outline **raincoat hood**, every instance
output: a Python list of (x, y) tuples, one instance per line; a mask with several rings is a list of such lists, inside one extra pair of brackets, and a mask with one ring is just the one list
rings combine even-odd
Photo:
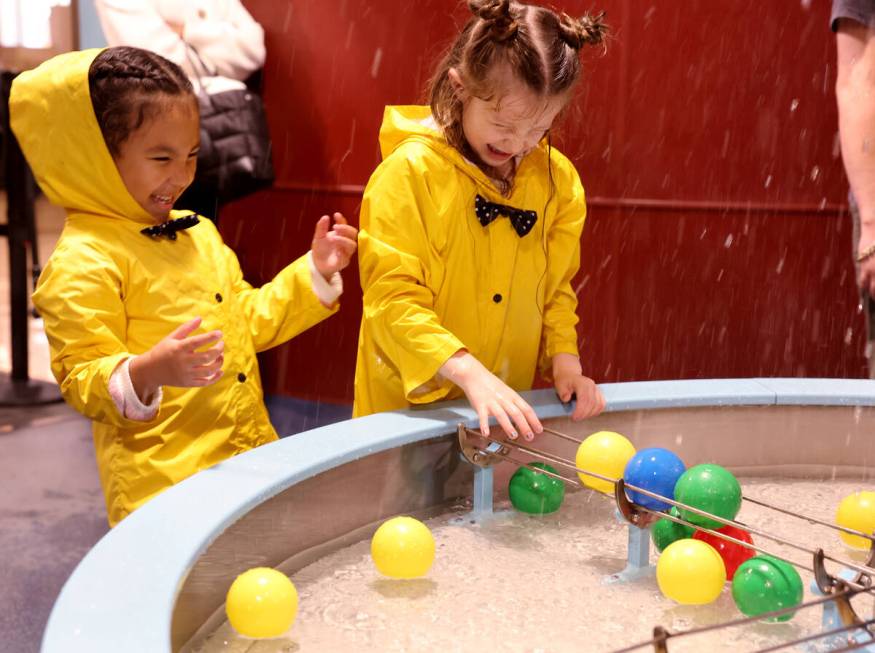
[(484, 174), (464, 158), (462, 154), (448, 142), (433, 117), (429, 106), (409, 105), (405, 106), (386, 106), (379, 138), (382, 156), (384, 160), (401, 145), (408, 142), (420, 142), (451, 162), (464, 172), (473, 177), (481, 177), (485, 183), (489, 183)]
[(92, 49), (56, 56), (33, 70), (22, 73), (14, 80), (9, 101), (11, 126), (41, 188), (51, 202), (64, 208), (70, 213), (80, 213), (125, 219), (151, 224), (155, 221), (132, 197), (125, 186), (101, 133), (91, 101), (88, 78), (89, 68), (101, 49)]

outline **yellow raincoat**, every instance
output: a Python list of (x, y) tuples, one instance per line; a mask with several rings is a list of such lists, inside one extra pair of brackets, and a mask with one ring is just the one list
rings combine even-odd
[[(579, 245), (586, 212), (584, 191), (571, 161), (543, 142), (519, 162), (511, 196), (503, 197), (484, 173), (449, 145), (434, 123), (428, 107), (408, 106), (386, 108), (380, 138), (383, 159), (365, 190), (360, 218), (359, 261), (364, 298), (355, 380), (354, 416), (463, 396), (460, 388), (436, 375), (443, 362), (464, 347), (497, 376), (518, 391), (531, 388), (539, 361), (546, 372), (553, 356), (561, 352), (578, 355), (576, 297), (570, 283), (579, 268)], [(519, 237), (508, 219), (502, 216), (483, 228), (473, 211), (477, 193), (490, 201), (537, 212), (538, 220), (527, 236)], [(550, 171), (555, 185), (551, 194)]]
[[(226, 458), (277, 438), (264, 406), (256, 353), (286, 341), (335, 312), (323, 306), (313, 291), (306, 256), (299, 259), (280, 272), (273, 281), (256, 290), (243, 280), (239, 263), (209, 219), (178, 233), (178, 240), (153, 239), (139, 232), (154, 221), (128, 193), (101, 135), (90, 100), (87, 71), (98, 50), (62, 55), (15, 79), (10, 100), (12, 127), (47, 198), (66, 209), (67, 219), (60, 240), (40, 278), (33, 300), (43, 319), (51, 350), (52, 369), (67, 402), (93, 421), (93, 438), (111, 526), (166, 487)], [(224, 375), (216, 384), (202, 388), (166, 387), (157, 417), (148, 422), (130, 421), (118, 412), (107, 387), (112, 372), (127, 357), (145, 352), (187, 320), (203, 317), (201, 331), (222, 330), (225, 343)]]

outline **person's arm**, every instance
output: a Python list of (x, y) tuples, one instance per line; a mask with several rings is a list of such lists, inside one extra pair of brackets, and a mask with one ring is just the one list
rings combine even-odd
[(125, 346), (126, 314), (122, 299), (122, 277), (113, 262), (92, 249), (80, 247), (68, 248), (61, 244), (42, 272), (33, 301), (43, 320), (50, 348), (52, 370), (65, 400), (75, 409), (90, 419), (123, 427), (133, 427), (137, 422), (128, 420), (115, 403), (110, 388), (111, 376), (123, 362), (132, 356)]
[(103, 32), (110, 46), (131, 46), (153, 51), (182, 67), (190, 77), (194, 72), (188, 60), (185, 44), (180, 33), (164, 20), (153, 2), (132, 0), (95, 0), (95, 6)]
[[(860, 212), (860, 237), (857, 254), (864, 252), (875, 243), (875, 41), (872, 30), (855, 21), (845, 19), (840, 22), (837, 37), (837, 59), (838, 63), (836, 89), (842, 157), (850, 186)], [(875, 254), (861, 262), (859, 284), (875, 298)]]
[(205, 63), (222, 76), (243, 81), (256, 71), (263, 67), (266, 55), (263, 29), (251, 16), (238, 0), (227, 0), (227, 13), (223, 15), (195, 14), (185, 22), (183, 29), (183, 39), (194, 46)]
[(599, 414), (605, 406), (604, 398), (593, 381), (582, 374), (577, 342), (577, 297), (571, 283), (580, 266), (580, 242), (586, 214), (585, 194), (577, 172), (567, 159), (558, 157), (556, 161), (559, 209), (555, 218), (547, 227), (547, 263), (541, 369), (542, 373), (552, 380), (560, 400), (567, 403), (575, 395), (577, 402), (571, 418), (580, 419)]
[(359, 269), (363, 295), (363, 319), (377, 346), (384, 352), (399, 375), (406, 401), (413, 403), (431, 403), (445, 398), (452, 388), (452, 382), (437, 377), (440, 367), (457, 352), (465, 348), (464, 343), (441, 324), (434, 307), (435, 295), (428, 280), (441, 271), (431, 268), (439, 263), (432, 260), (430, 238), (439, 238), (435, 228), (430, 233), (425, 226), (428, 216), (437, 213), (421, 173), (404, 156), (394, 156), (382, 163), (372, 177), (364, 194), (360, 216)]
[[(264, 37), (263, 30), (237, 0), (229, 1), (227, 14), (200, 13), (191, 8), (182, 12), (178, 19), (183, 22), (176, 24), (168, 23), (158, 11), (154, 2), (138, 0), (95, 0), (95, 5), (107, 42), (112, 46), (126, 45), (151, 50), (180, 65), (190, 77), (203, 76), (215, 74), (243, 81), (263, 66), (265, 57)], [(186, 43), (194, 47), (209, 71), (200, 70), (195, 58), (187, 50)]]
[(269, 282), (256, 289), (245, 280), (236, 255), (227, 245), (221, 244), (222, 263), (229, 271), (234, 294), (233, 301), (237, 302), (242, 318), (248, 326), (256, 351), (260, 352), (282, 344), (337, 312), (339, 304), (336, 300), (340, 293), (339, 279), (334, 279), (334, 285), (323, 278), (321, 285), (312, 273), (315, 267), (310, 251), (284, 268)]

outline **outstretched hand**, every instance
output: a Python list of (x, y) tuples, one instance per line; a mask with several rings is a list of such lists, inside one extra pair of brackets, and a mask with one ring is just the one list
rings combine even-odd
[(214, 384), (222, 375), (222, 371), (224, 344), (221, 330), (190, 336), (200, 325), (202, 320), (198, 317), (183, 324), (142, 355), (135, 357), (131, 362), (129, 370), (133, 386), (141, 400), (152, 395), (162, 386), (185, 387), (199, 387)]
[(440, 369), (440, 374), (453, 382), (463, 390), (471, 405), (478, 415), (481, 432), (488, 437), (490, 433), (489, 421), (490, 416), (495, 417), (499, 425), (511, 439), (516, 439), (521, 432), (525, 440), (532, 440), (535, 434), (543, 432), (543, 428), (532, 407), (514, 390), (492, 373), (467, 351), (461, 350), (449, 359)]
[(353, 226), (348, 224), (344, 216), (340, 213), (333, 213), (334, 225), (329, 215), (323, 215), (317, 222), (311, 247), (312, 256), (315, 267), (326, 280), (330, 279), (333, 274), (342, 270), (348, 265), (352, 256), (356, 252), (358, 230)]

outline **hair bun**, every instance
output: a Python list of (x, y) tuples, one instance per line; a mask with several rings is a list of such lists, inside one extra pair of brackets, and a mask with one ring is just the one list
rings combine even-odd
[(511, 0), (469, 0), (468, 5), (473, 14), (482, 20), (492, 39), (499, 43), (507, 41), (514, 37), (518, 30), (518, 23), (511, 13)]
[(597, 45), (603, 43), (607, 35), (608, 27), (604, 21), (605, 11), (593, 16), (587, 14), (578, 19), (571, 17), (564, 13), (560, 15), (560, 23), (559, 27), (561, 38), (571, 47), (576, 50), (580, 50), (585, 45)]

